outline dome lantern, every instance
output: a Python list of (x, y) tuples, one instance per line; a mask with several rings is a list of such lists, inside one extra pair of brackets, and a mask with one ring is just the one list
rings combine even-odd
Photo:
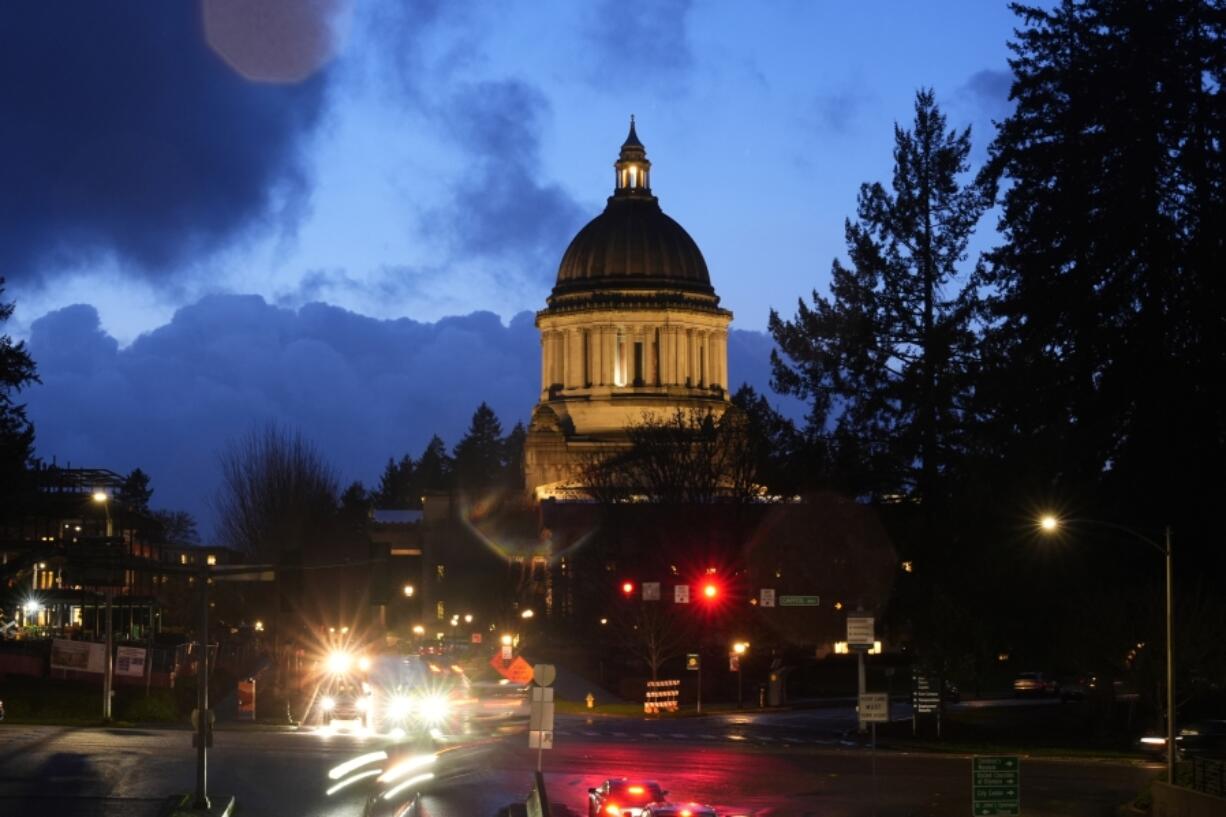
[(629, 133), (621, 148), (619, 158), (615, 165), (615, 196), (643, 195), (651, 196), (649, 177), (651, 162), (647, 160), (645, 149), (636, 134), (634, 116), (631, 115)]

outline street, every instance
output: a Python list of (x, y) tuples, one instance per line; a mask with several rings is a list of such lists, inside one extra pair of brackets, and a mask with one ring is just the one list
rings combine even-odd
[[(969, 760), (961, 756), (877, 752), (875, 782), (869, 750), (844, 743), (836, 734), (850, 718), (845, 709), (669, 720), (558, 717), (555, 749), (545, 752), (543, 766), (556, 813), (585, 814), (586, 789), (613, 775), (657, 779), (674, 799), (712, 802), (720, 815), (933, 815), (970, 815)], [(169, 793), (189, 791), (194, 777), (189, 733), (179, 730), (82, 728), (8, 725), (0, 729), (0, 814), (95, 815), (102, 817), (152, 817)], [(347, 759), (383, 746), (379, 739), (309, 730), (239, 730), (219, 731), (210, 757), (209, 792), (237, 795), (241, 815), (360, 815), (366, 798), (360, 784), (328, 798), (328, 770)], [(475, 740), (443, 754), (436, 768), (439, 786), (425, 791), (421, 812), (435, 817), (488, 816), (527, 793), (536, 759), (521, 732)], [(1022, 799), (1027, 816), (1110, 815), (1117, 805), (1132, 797), (1159, 768), (1119, 761), (1025, 759), (1022, 770)]]

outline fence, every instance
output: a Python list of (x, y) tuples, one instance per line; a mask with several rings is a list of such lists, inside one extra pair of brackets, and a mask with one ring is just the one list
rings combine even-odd
[(680, 687), (680, 679), (674, 680), (647, 681), (644, 708), (646, 714), (655, 714), (662, 711), (677, 712)]
[(1199, 792), (1219, 797), (1226, 797), (1226, 761), (1194, 756), (1192, 768), (1193, 773), (1191, 788)]

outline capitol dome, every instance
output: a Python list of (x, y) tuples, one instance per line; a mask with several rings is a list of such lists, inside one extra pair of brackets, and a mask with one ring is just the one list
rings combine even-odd
[(563, 255), (551, 301), (562, 296), (604, 290), (679, 290), (709, 296), (714, 296), (706, 263), (696, 243), (679, 224), (663, 212), (649, 185), (651, 164), (636, 134), (633, 120), (616, 164), (616, 187), (604, 211), (578, 232)]

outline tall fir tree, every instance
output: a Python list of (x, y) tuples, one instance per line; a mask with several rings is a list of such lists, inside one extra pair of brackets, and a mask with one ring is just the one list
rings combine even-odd
[(370, 495), (375, 504), (382, 509), (407, 509), (420, 507), (420, 492), (415, 489), (415, 467), (410, 455), (406, 454), (398, 461), (389, 457), (377, 489)]
[(486, 403), (482, 402), (474, 412), (468, 430), (455, 448), (453, 453), (456, 482), (461, 491), (473, 494), (489, 489), (502, 481), (506, 453), (501, 424), (495, 413)]
[(453, 488), (454, 464), (443, 440), (437, 435), (433, 435), (417, 461), (415, 472), (414, 483), (418, 496), (427, 491), (449, 491)]
[(845, 229), (850, 268), (838, 260), (833, 263), (829, 299), (813, 291), (811, 306), (800, 300), (794, 320), (784, 320), (772, 309), (769, 326), (780, 351), (772, 353), (774, 387), (811, 401), (810, 431), (821, 435), (830, 423), (837, 455), (835, 476), (847, 490), (879, 499), (904, 497), (931, 507), (948, 501), (948, 480), (964, 446), (963, 433), (974, 353), (973, 316), (976, 295), (959, 271), (970, 237), (988, 203), (980, 186), (963, 178), (969, 170), (970, 130), (950, 131), (931, 89), (916, 94), (913, 129), (895, 126), (894, 169), (890, 191), (878, 183), (861, 186), (856, 221), (847, 220)]
[(997, 488), (1023, 501), (1080, 502), (1081, 510), (1154, 531), (1173, 523), (1193, 549), (1220, 530), (1215, 504), (1224, 486), (1220, 464), (1226, 452), (1226, 404), (1217, 395), (1226, 377), (1226, 119), (1221, 90), (1226, 79), (1226, 13), (1219, 2), (1164, 2), (1160, 0), (1067, 0), (1050, 9), (1013, 5), (1022, 22), (1012, 49), (1014, 112), (1001, 124), (985, 170), (985, 180), (1001, 184), (1000, 246), (991, 251), (980, 276), (988, 297), (983, 413), (990, 419), (988, 449), (996, 451), (1005, 484)]
[[(35, 364), (23, 340), (15, 343), (9, 335), (0, 333), (0, 506), (8, 502), (33, 459), (34, 429), (27, 416), (25, 406), (14, 399), (25, 387), (39, 382)], [(0, 324), (4, 323), (12, 316), (15, 304), (0, 300)], [(0, 299), (4, 292), (4, 279), (0, 276)]]

